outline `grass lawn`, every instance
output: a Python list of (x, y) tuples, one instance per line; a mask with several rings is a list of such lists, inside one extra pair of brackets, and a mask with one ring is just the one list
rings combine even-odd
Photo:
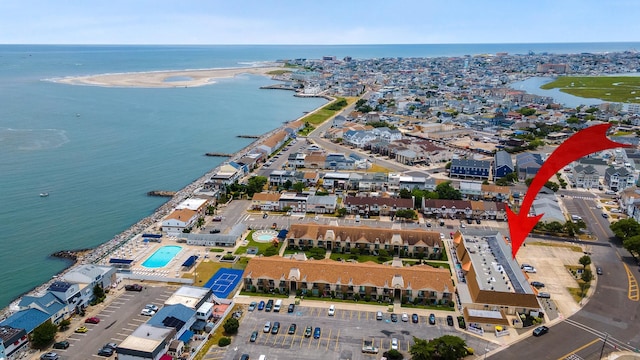
[[(258, 249), (258, 255), (263, 254), (266, 250), (268, 248), (272, 246), (272, 242), (263, 243), (265, 242), (258, 242), (254, 241), (252, 236), (254, 232), (255, 231), (251, 231), (247, 238), (249, 241), (248, 245), (239, 247), (238, 248), (235, 253), (235, 255), (240, 255), (245, 254), (249, 246), (250, 247), (257, 247)], [(280, 246), (284, 245), (282, 241), (279, 245)]]
[(574, 245), (569, 245), (558, 243), (537, 242), (527, 242), (528, 247), (529, 246), (539, 246), (560, 247), (564, 247), (576, 252), (583, 252), (583, 251), (582, 247)]
[(201, 286), (205, 284), (220, 268), (231, 268), (233, 264), (229, 263), (223, 263), (211, 261), (204, 261), (196, 266), (195, 272), (191, 273), (187, 273), (183, 274), (182, 278), (187, 278), (194, 279), (194, 273), (197, 273), (197, 284), (193, 285)]
[(291, 70), (286, 70), (282, 69), (284, 70), (273, 70), (266, 73), (269, 75), (281, 75), (285, 73), (289, 73), (293, 71)]
[(557, 78), (557, 79), (540, 87), (543, 89), (550, 89), (557, 88), (561, 91), (576, 96), (587, 98), (595, 98), (607, 101), (616, 102), (621, 102), (640, 103), (640, 77), (614, 76), (593, 77), (587, 76), (567, 76)]
[[(314, 126), (321, 124), (331, 117), (338, 113), (340, 111), (332, 110), (327, 109), (334, 102), (331, 102), (323, 107), (317, 111), (310, 114), (302, 118), (301, 121), (306, 122)], [(350, 97), (343, 98), (347, 101), (347, 106), (348, 106), (356, 102), (358, 98)]]
[[(380, 264), (381, 263), (378, 259), (378, 256), (370, 255), (358, 255), (358, 257), (357, 261), (361, 263), (365, 262), (370, 261)], [(351, 255), (351, 254), (332, 253), (330, 256), (331, 259), (337, 261), (338, 258), (348, 260)], [(391, 260), (391, 257), (389, 257), (389, 260)]]
[(371, 167), (367, 169), (367, 172), (378, 173), (389, 173), (390, 171), (390, 170), (380, 165), (374, 163)]

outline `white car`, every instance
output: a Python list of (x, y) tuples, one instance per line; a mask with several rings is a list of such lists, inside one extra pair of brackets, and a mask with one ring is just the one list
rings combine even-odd
[(407, 313), (405, 312), (406, 313), (402, 313), (401, 318), (401, 319), (403, 322), (407, 322), (409, 321), (409, 317)]
[(152, 311), (157, 312), (159, 310), (158, 306), (151, 304), (147, 304), (145, 307), (145, 309), (148, 309)]
[(335, 306), (333, 305), (332, 304), (329, 308), (328, 312), (328, 316), (334, 316), (335, 314)]
[(269, 321), (265, 323), (263, 330), (264, 333), (269, 333), (271, 329), (271, 322)]
[(142, 310), (140, 314), (146, 316), (153, 316), (155, 313), (156, 312), (150, 309), (146, 308)]
[(398, 339), (396, 338), (392, 338), (391, 343), (391, 349), (394, 350), (398, 350)]

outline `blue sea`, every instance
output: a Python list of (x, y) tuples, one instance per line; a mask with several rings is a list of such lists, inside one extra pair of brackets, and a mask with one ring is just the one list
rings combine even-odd
[(0, 265), (0, 307), (5, 307), (15, 298), (48, 280), (67, 266), (66, 262), (48, 257), (55, 251), (94, 247), (109, 240), (139, 220), (149, 215), (167, 199), (145, 196), (149, 190), (179, 190), (224, 160), (203, 156), (207, 152), (235, 152), (252, 141), (235, 137), (240, 134), (263, 134), (325, 103), (324, 99), (304, 99), (293, 97), (291, 92), (258, 89), (274, 82), (266, 77), (244, 75), (196, 88), (114, 88), (67, 85), (48, 81), (53, 78), (109, 73), (236, 67), (272, 60), (330, 56), (359, 58), (456, 56), (504, 52), (521, 55), (530, 52), (568, 53), (625, 51), (639, 48), (640, 43), (584, 43), (580, 44), (369, 45), (351, 46), (96, 46), (0, 45)]

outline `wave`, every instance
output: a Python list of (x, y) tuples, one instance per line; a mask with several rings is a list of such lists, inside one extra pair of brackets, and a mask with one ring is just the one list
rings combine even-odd
[(8, 150), (29, 151), (37, 151), (54, 149), (60, 147), (70, 141), (67, 136), (66, 131), (58, 129), (24, 129), (0, 128), (0, 148), (4, 148)]

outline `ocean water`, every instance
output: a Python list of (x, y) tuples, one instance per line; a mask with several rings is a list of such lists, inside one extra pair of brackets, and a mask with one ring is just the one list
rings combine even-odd
[[(235, 137), (240, 134), (263, 134), (325, 103), (324, 99), (302, 99), (293, 97), (291, 92), (258, 89), (274, 82), (265, 77), (244, 75), (196, 88), (143, 89), (78, 86), (59, 84), (47, 79), (93, 74), (247, 66), (258, 62), (292, 58), (319, 58), (326, 55), (360, 58), (457, 56), (501, 52), (517, 53), (538, 52), (563, 53), (625, 51), (638, 48), (640, 43), (598, 43), (592, 44), (371, 45), (351, 46), (64, 46), (0, 45), (0, 265), (0, 307), (7, 306), (12, 300), (49, 279), (67, 266), (66, 262), (48, 257), (57, 250), (91, 248), (107, 241), (159, 207), (166, 199), (145, 196), (149, 190), (179, 190), (217, 165), (224, 159), (205, 157), (206, 152), (235, 152), (252, 141)], [(39, 197), (42, 192), (50, 193), (49, 197)]]

